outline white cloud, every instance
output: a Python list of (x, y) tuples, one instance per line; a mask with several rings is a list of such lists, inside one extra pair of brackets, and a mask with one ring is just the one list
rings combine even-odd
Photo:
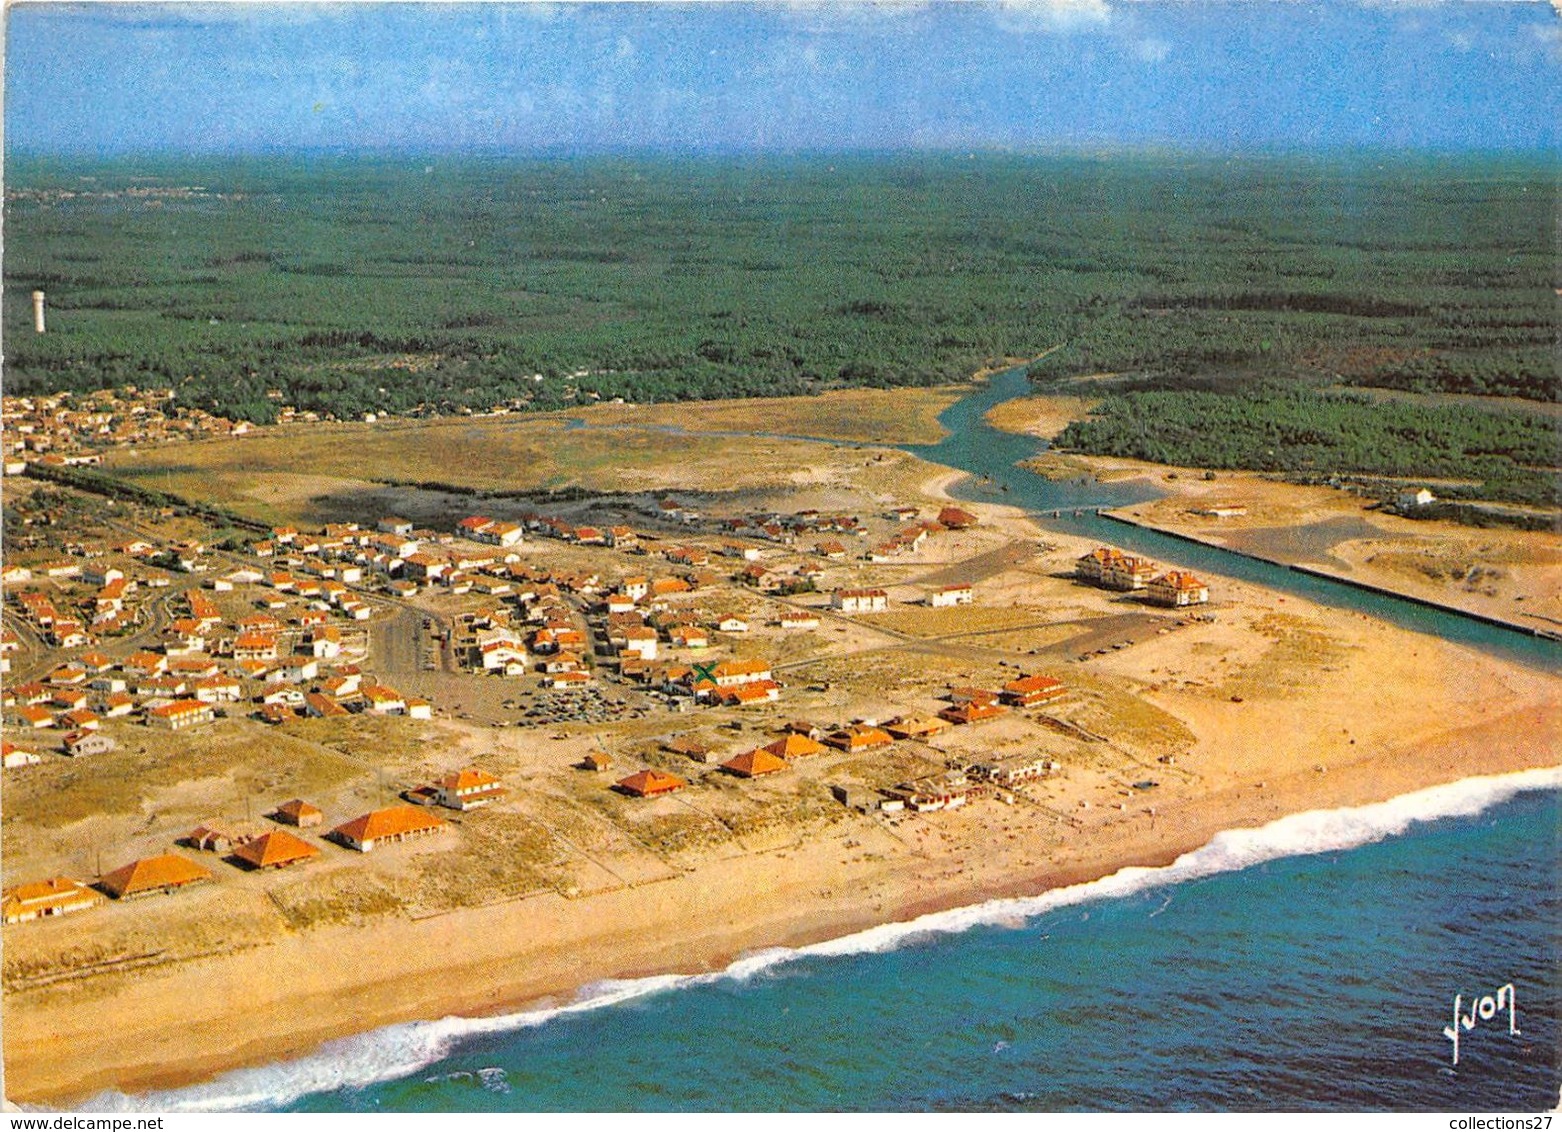
[(869, 23), (902, 18), (924, 12), (931, 7), (929, 0), (784, 0), (784, 2), (767, 6), (785, 16), (815, 22), (850, 23)]
[[(1552, 25), (1543, 26), (1537, 24), (1531, 30), (1543, 53), (1547, 55), (1552, 61), (1562, 63), (1562, 25)], [(1554, 3), (1562, 4), (1562, 0), (1553, 0)]]
[(1109, 23), (1112, 17), (1112, 9), (1107, 0), (1005, 0), (998, 8), (998, 24), (1003, 30), (1021, 34), (1030, 32), (1061, 33), (1099, 28)]
[(1153, 37), (1137, 40), (1133, 46), (1134, 54), (1140, 61), (1151, 64), (1157, 64), (1163, 62), (1170, 56), (1172, 48), (1170, 43), (1165, 40)]

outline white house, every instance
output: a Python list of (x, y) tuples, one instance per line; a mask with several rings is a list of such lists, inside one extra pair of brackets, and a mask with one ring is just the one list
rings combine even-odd
[(973, 599), (972, 588), (968, 585), (948, 585), (939, 588), (931, 593), (928, 598), (928, 604), (934, 608), (939, 608), (971, 604)]
[(834, 592), (831, 601), (832, 607), (840, 612), (849, 613), (878, 612), (887, 610), (888, 602), (887, 592), (881, 589), (842, 589)]

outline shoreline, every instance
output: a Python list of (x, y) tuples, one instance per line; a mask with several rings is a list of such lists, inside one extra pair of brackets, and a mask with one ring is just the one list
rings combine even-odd
[[(387, 1028), (426, 1020), (433, 1041), (443, 1019), (464, 1019), (467, 1030), (523, 1011), (557, 1009), (605, 981), (718, 974), (740, 958), (772, 948), (809, 947), (873, 929), (1014, 897), (1032, 898), (1135, 868), (1159, 868), (1231, 831), (1258, 829), (1290, 815), (1386, 802), (1424, 789), (1488, 775), (1555, 767), (1554, 679), (1436, 638), (1416, 638), (1364, 616), (1344, 618), (1251, 584), (1229, 582), (1233, 606), (1254, 619), (1326, 615), (1341, 644), (1336, 656), (1297, 660), (1318, 682), (1304, 693), (1276, 690), (1272, 700), (1221, 682), (1233, 624), (1188, 629), (1193, 645), (1169, 635), (1100, 661), (1099, 672), (1136, 688), (1144, 703), (1186, 724), (1194, 745), (1154, 795), (1110, 794), (1112, 772), (1090, 767), (1063, 783), (1056, 824), (1019, 847), (1003, 844), (997, 826), (1012, 819), (986, 802), (892, 827), (874, 818), (844, 818), (788, 845), (703, 858), (667, 877), (575, 898), (555, 892), (456, 908), (420, 920), (397, 914), (287, 933), (237, 951), (19, 989), (5, 994), (5, 1090), (9, 1099), (35, 1105), (82, 1104), (111, 1090), (131, 1095), (197, 1085), (249, 1066), (262, 1073), (318, 1052), (324, 1042), (372, 1037)], [(983, 519), (1032, 540), (1043, 534), (1022, 507), (983, 502)], [(179, 915), (196, 922), (215, 905), (193, 896), (148, 899), (150, 919)], [(1240, 648), (1286, 653), (1286, 639), (1248, 634), (1235, 640), (1232, 669), (1263, 659)], [(932, 465), (921, 490), (936, 500), (970, 473)], [(883, 851), (845, 859), (842, 835)], [(28, 928), (67, 939), (73, 923)], [(1424, 711), (1426, 701), (1447, 701), (1435, 719)], [(1395, 694), (1384, 702), (1369, 685), (1376, 681)]]
[[(1160, 862), (1126, 865), (1098, 876), (1064, 877), (1040, 892), (988, 895), (979, 902), (913, 913), (905, 919), (860, 927), (818, 940), (778, 945), (721, 959), (710, 969), (699, 972), (648, 972), (613, 981), (620, 985), (586, 984), (565, 1004), (546, 998), (491, 1014), (451, 1015), (425, 1022), (398, 1023), (352, 1036), (383, 1047), (411, 1036), (413, 1026), (428, 1025), (449, 1031), (423, 1044), (424, 1060), (412, 1068), (387, 1056), (378, 1069), (360, 1065), (365, 1074), (341, 1086), (365, 1086), (406, 1076), (448, 1055), (452, 1046), (465, 1038), (488, 1033), (515, 1033), (571, 1014), (589, 1012), (714, 979), (742, 979), (759, 971), (809, 957), (845, 958), (894, 947), (900, 940), (930, 934), (955, 936), (977, 925), (1020, 929), (1021, 921), (1056, 908), (1184, 883), (1281, 859), (1350, 850), (1405, 833), (1409, 824), (1478, 813), (1528, 792), (1562, 789), (1561, 765), (1462, 779), (1373, 803), (1288, 815), (1260, 826), (1224, 830), (1202, 844)], [(293, 1082), (274, 1089), (269, 1099), (282, 1106), (317, 1090), (297, 1082), (312, 1079), (309, 1062), (334, 1057), (335, 1039), (301, 1057), (270, 1062), (247, 1072), (293, 1069)], [(236, 1087), (226, 1099), (249, 1096), (241, 1090), (245, 1069), (214, 1077), (208, 1084), (219, 1089), (224, 1081)], [(1365, 831), (1341, 837), (1335, 822), (1341, 818), (1365, 821)], [(131, 1095), (124, 1100), (159, 1099), (155, 1096)], [(1314, 837), (1312, 844), (1299, 843), (1302, 836)], [(177, 1080), (170, 1091), (183, 1091)]]
[[(569, 1004), (585, 989), (604, 981), (720, 973), (740, 958), (770, 948), (804, 948), (875, 928), (1008, 898), (1036, 896), (1107, 877), (1127, 867), (1162, 868), (1225, 832), (1258, 828), (1294, 814), (1387, 802), (1411, 793), (1476, 777), (1555, 768), (1548, 746), (1491, 743), (1489, 723), (1419, 753), (1413, 764), (1389, 752), (1319, 774), (1298, 772), (1291, 781), (1237, 785), (1177, 802), (1147, 827), (1137, 814), (1118, 821), (1137, 828), (1109, 830), (1032, 874), (1020, 876), (963, 875), (928, 888), (926, 876), (900, 876), (899, 897), (870, 912), (849, 893), (808, 901), (771, 851), (749, 859), (744, 870), (784, 881), (738, 918), (723, 899), (725, 886), (703, 886), (699, 872), (629, 894), (624, 916), (565, 915), (556, 926), (569, 929), (543, 946), (508, 947), (502, 942), (531, 919), (528, 900), (461, 910), (429, 920), (385, 925), (374, 963), (337, 967), (328, 957), (367, 929), (359, 927), (327, 929), (265, 947), (269, 979), (259, 987), (249, 975), (257, 956), (244, 951), (183, 964), (147, 976), (129, 1002), (103, 1003), (102, 988), (88, 983), (8, 996), (7, 1099), (32, 1105), (79, 1105), (110, 1090), (130, 1095), (200, 1085), (233, 1070), (290, 1062), (317, 1052), (322, 1044), (420, 1020), (496, 1018)], [(1525, 725), (1496, 728), (1507, 736), (1523, 736), (1544, 725), (1544, 708), (1515, 713), (1534, 717)], [(186, 1005), (196, 1000), (211, 1004), (193, 1027)], [(588, 941), (595, 963), (572, 961)], [(448, 962), (457, 939), (466, 954), (458, 965)], [(77, 1006), (106, 1008), (55, 1013), (73, 998)], [(902, 867), (881, 871), (880, 882), (908, 872)], [(569, 912), (570, 900), (540, 898)], [(559, 909), (550, 907), (540, 918), (553, 921)], [(664, 898), (644, 900), (656, 888)]]

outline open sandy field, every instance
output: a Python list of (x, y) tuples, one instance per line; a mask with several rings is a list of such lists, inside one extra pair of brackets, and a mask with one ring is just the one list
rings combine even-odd
[[(1276, 561), (1304, 564), (1348, 580), (1356, 580), (1533, 628), (1562, 629), (1562, 534), (1498, 529), (1476, 529), (1445, 521), (1414, 520), (1395, 515), (1345, 491), (1275, 482), (1253, 473), (1221, 473), (1215, 480), (1204, 480), (1197, 472), (1148, 470), (1167, 497), (1122, 512), (1138, 522)], [(1219, 518), (1198, 512), (1214, 506), (1244, 507), (1246, 514)]]

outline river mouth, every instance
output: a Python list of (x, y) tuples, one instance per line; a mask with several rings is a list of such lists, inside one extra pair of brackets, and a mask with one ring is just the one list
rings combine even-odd
[(1547, 672), (1562, 672), (1562, 645), (1526, 629), (1411, 598), (1298, 571), (1281, 562), (1268, 560), (1277, 544), (1318, 541), (1325, 558), (1329, 547), (1353, 537), (1347, 528), (1320, 523), (1320, 530), (1282, 528), (1249, 534), (1262, 536), (1251, 546), (1234, 543), (1227, 549), (1112, 520), (1099, 514), (1159, 498), (1163, 495), (1149, 479), (1105, 481), (1083, 476), (1053, 481), (1021, 465), (1049, 447), (1037, 437), (1001, 431), (985, 419), (995, 405), (1033, 392), (1023, 365), (993, 374), (983, 387), (946, 409), (938, 418), (949, 434), (937, 444), (897, 446), (919, 458), (969, 473), (950, 488), (950, 495), (967, 501), (1004, 504), (1024, 509), (1042, 528), (1078, 537), (1090, 538), (1191, 570), (1238, 579), (1309, 600), (1327, 608), (1368, 615), (1412, 631), (1432, 635)]

